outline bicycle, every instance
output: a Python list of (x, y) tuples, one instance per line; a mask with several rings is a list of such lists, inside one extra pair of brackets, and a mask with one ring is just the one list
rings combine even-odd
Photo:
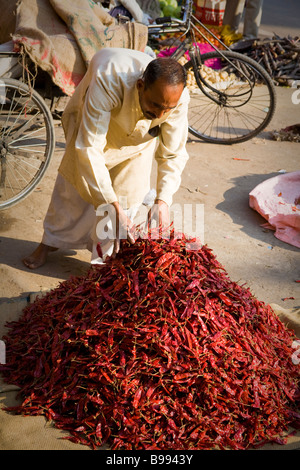
[(4, 64), (4, 74), (0, 78), (0, 209), (7, 209), (26, 197), (38, 186), (48, 167), (55, 148), (55, 134), (53, 117), (43, 97), (29, 85), (19, 79), (14, 79), (13, 69), (19, 65), (19, 54), (11, 51), (6, 52), (0, 51), (1, 66)]
[[(276, 98), (275, 87), (270, 76), (257, 62), (242, 54), (231, 50), (211, 31), (199, 20), (193, 14), (193, 0), (186, 0), (181, 10), (182, 19), (167, 17), (157, 18), (153, 24), (148, 25), (149, 45), (153, 47), (157, 41), (157, 37), (167, 33), (181, 33), (179, 46), (169, 55), (184, 64), (188, 77), (193, 77), (194, 84), (190, 87), (190, 80), (188, 84), (191, 98), (189, 109), (189, 132), (194, 136), (208, 142), (218, 144), (232, 144), (244, 142), (259, 134), (271, 122), (276, 106)], [(215, 50), (205, 53), (201, 53), (201, 46), (196, 39), (196, 34), (200, 35)], [(220, 44), (216, 47), (203, 31), (204, 31)], [(213, 81), (209, 79), (211, 73), (211, 63), (215, 67)]]
[[(193, 0), (185, 0), (182, 10), (182, 19), (166, 17), (158, 18), (154, 24), (148, 26), (150, 40), (164, 33), (179, 33), (185, 38), (172, 56), (180, 62), (188, 51), (189, 58), (184, 65), (188, 75), (193, 76), (195, 84), (190, 91), (191, 99), (189, 109), (189, 130), (192, 135), (208, 142), (220, 144), (233, 144), (249, 140), (263, 130), (272, 119), (276, 104), (275, 88), (271, 78), (265, 70), (254, 60), (230, 50), (192, 14)], [(42, 95), (25, 82), (10, 75), (11, 61), (15, 66), (19, 59), (19, 53), (0, 50), (0, 59), (9, 61), (9, 68), (0, 75), (0, 210), (11, 207), (29, 195), (38, 185), (46, 172), (55, 148), (55, 137), (53, 117)], [(217, 62), (216, 77), (223, 86), (215, 86), (205, 75), (210, 68), (206, 66), (207, 61)], [(196, 40), (196, 33), (205, 38), (215, 51), (202, 54)], [(199, 26), (203, 27), (207, 33), (213, 36), (225, 50), (217, 49), (207, 37), (199, 30)], [(227, 81), (220, 80), (226, 73)]]

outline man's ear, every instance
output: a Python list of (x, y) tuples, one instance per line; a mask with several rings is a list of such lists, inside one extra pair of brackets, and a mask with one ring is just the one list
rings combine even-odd
[(144, 80), (141, 78), (137, 80), (137, 89), (139, 90), (143, 90), (144, 88)]

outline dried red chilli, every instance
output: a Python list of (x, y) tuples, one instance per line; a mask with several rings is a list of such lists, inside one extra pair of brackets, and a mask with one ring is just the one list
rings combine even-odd
[(200, 449), (221, 448), (244, 449), (270, 442), (285, 443), (289, 426), (299, 427), (299, 366), (292, 362), (294, 334), (283, 325), (269, 306), (257, 300), (247, 288), (232, 281), (209, 248), (172, 231), (170, 238), (143, 236), (132, 245), (124, 241), (116, 259), (108, 259), (105, 265), (91, 267), (86, 275), (69, 279), (27, 307), (18, 321), (9, 323), (9, 332), (6, 337), (7, 363), (1, 370), (6, 381), (19, 386), (23, 404), (6, 410), (27, 415), (43, 414), (59, 428), (69, 432), (68, 439), (96, 448), (106, 443), (113, 449)]

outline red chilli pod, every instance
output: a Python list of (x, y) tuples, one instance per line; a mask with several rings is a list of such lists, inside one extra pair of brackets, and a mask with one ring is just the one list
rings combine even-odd
[(183, 450), (194, 449), (245, 449), (273, 442), (285, 444), (292, 425), (299, 429), (299, 365), (292, 362), (294, 333), (286, 328), (269, 306), (256, 299), (247, 288), (232, 281), (209, 248), (180, 234), (172, 232), (169, 238), (151, 236), (153, 232), (139, 237), (133, 245), (123, 240), (120, 252), (115, 259), (109, 258), (104, 265), (91, 267), (85, 275), (69, 279), (27, 307), (18, 321), (9, 323), (9, 332), (6, 337), (7, 364), (1, 367), (5, 381), (20, 386), (21, 405), (7, 411), (29, 415), (45, 415), (55, 426), (68, 432), (67, 438), (95, 449), (106, 443), (113, 449)]

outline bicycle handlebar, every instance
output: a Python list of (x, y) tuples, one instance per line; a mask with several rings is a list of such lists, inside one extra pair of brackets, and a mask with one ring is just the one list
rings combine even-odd
[(171, 16), (167, 16), (169, 17), (160, 17), (155, 20), (155, 23), (158, 24), (168, 23), (172, 21), (172, 20)]
[(154, 23), (148, 25), (148, 30), (154, 30), (151, 32), (155, 33), (154, 32), (158, 31), (158, 25), (162, 25), (167, 28), (174, 28), (183, 27), (186, 29), (190, 28), (189, 27), (193, 4), (193, 0), (186, 0), (185, 4), (186, 5), (182, 6), (183, 15), (182, 19), (176, 18), (170, 16), (162, 17), (157, 18)]

